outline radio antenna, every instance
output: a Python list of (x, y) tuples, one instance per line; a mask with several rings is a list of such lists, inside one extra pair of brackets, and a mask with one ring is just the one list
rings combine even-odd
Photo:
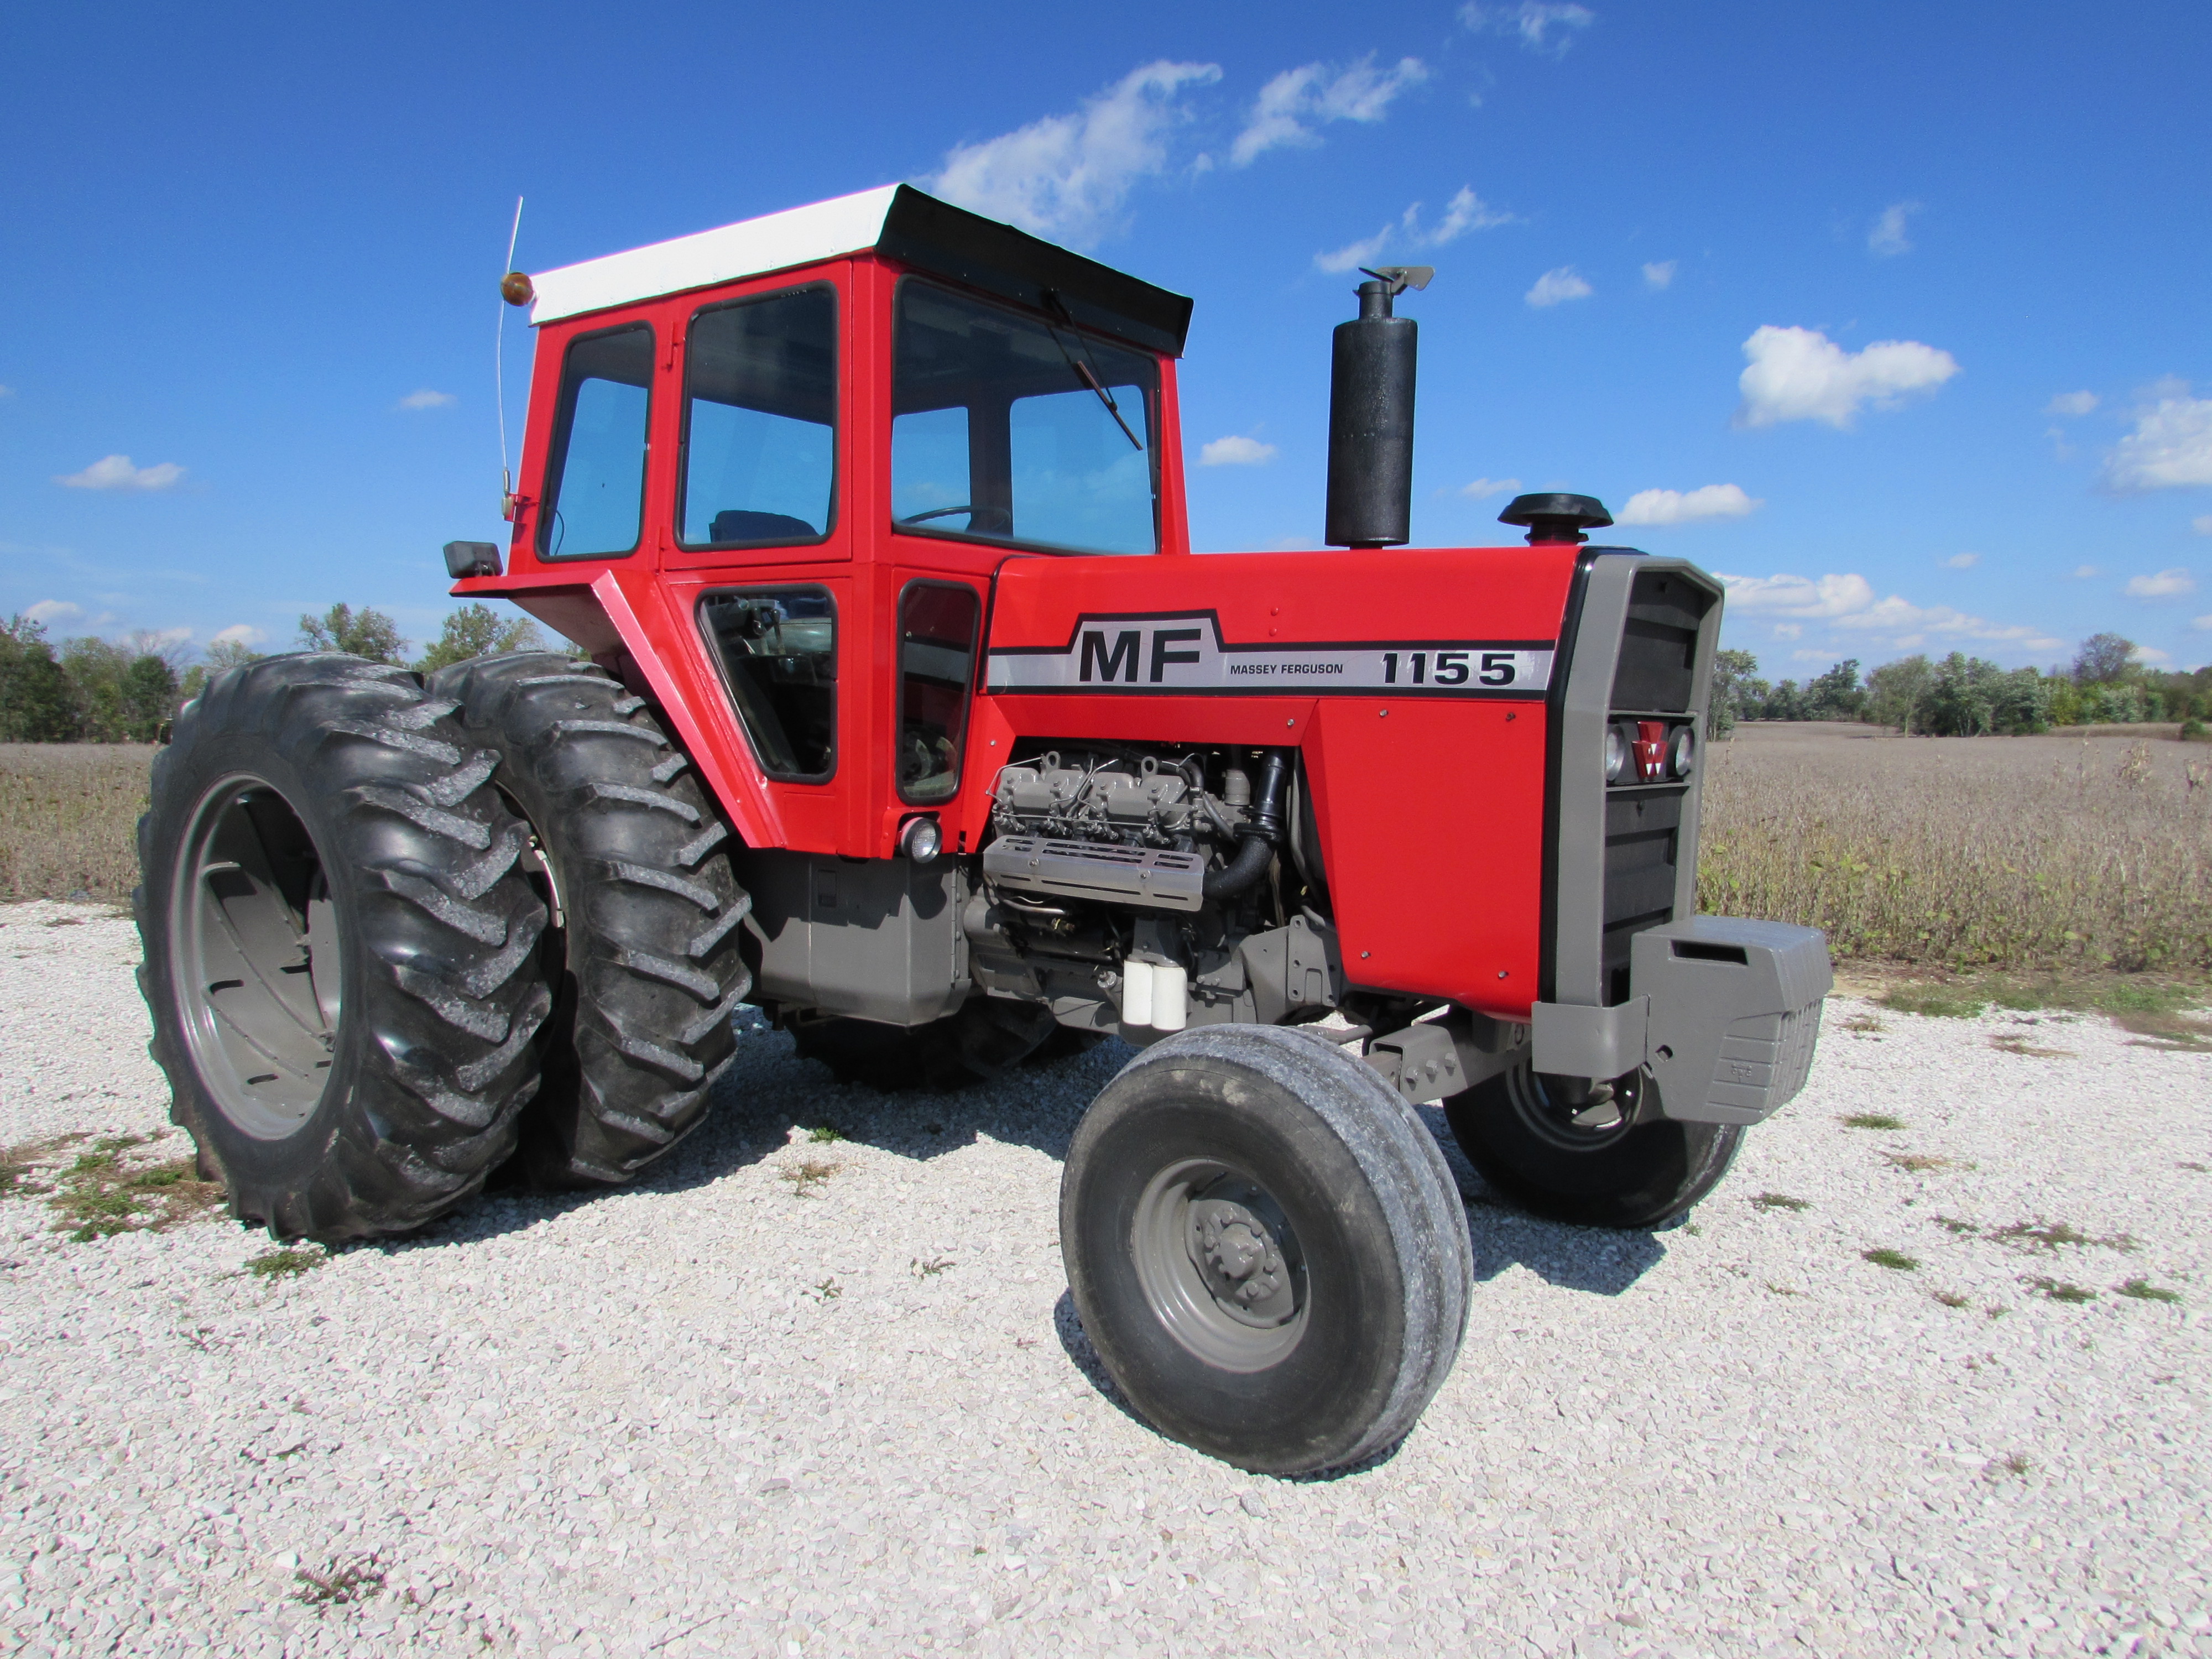
[[(503, 343), (505, 319), (510, 305), (502, 293), (500, 303), (495, 350), (495, 398), (501, 461), (501, 498), (503, 516), (511, 519), (514, 512), (513, 474), (508, 464), (508, 450), (504, 418)], [(519, 194), (514, 212), (506, 262), (502, 268), (502, 276), (512, 270), (525, 198)]]

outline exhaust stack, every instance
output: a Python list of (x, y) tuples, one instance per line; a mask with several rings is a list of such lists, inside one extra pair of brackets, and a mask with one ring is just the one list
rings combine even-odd
[(1358, 285), (1359, 315), (1334, 331), (1325, 543), (1358, 549), (1397, 545), (1408, 542), (1418, 331), (1415, 320), (1394, 315), (1393, 301), (1407, 289), (1425, 289), (1434, 275), (1432, 267), (1387, 267), (1362, 273), (1373, 279)]

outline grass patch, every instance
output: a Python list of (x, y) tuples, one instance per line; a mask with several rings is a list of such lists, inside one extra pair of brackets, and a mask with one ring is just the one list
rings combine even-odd
[(1942, 1155), (1884, 1152), (1884, 1160), (1893, 1166), (1915, 1173), (1924, 1173), (1954, 1167), (1954, 1160)]
[(148, 805), (152, 744), (0, 744), (0, 899), (64, 898), (73, 893), (88, 893), (93, 899), (125, 904), (138, 878), (135, 824)]
[(2040, 1059), (2074, 1058), (2073, 1052), (2035, 1044), (2021, 1036), (2008, 1033), (1991, 1036), (1988, 1040), (1990, 1046), (1998, 1051), (2019, 1056)]
[(2092, 1289), (2046, 1277), (2039, 1277), (2028, 1281), (2032, 1288), (2050, 1299), (2070, 1304), (2085, 1304), (2097, 1299), (2097, 1292)]
[(1756, 1207), (1763, 1211), (1783, 1210), (1802, 1212), (1810, 1207), (1810, 1201), (1772, 1192), (1763, 1192), (1754, 1196), (1750, 1201)]
[(2023, 1454), (2014, 1453), (1991, 1461), (1985, 1468), (1984, 1474), (1993, 1480), (2007, 1475), (2025, 1478), (2033, 1467), (2031, 1460)]
[(1939, 1291), (1932, 1293), (1934, 1298), (1947, 1308), (1958, 1309), (1969, 1305), (1970, 1298), (1960, 1293)]
[(1871, 1034), (1883, 1032), (1887, 1028), (1881, 1019), (1869, 1013), (1860, 1012), (1853, 1015), (1841, 1023), (1841, 1030), (1859, 1034)]
[(68, 1151), (88, 1139), (81, 1133), (0, 1152), (0, 1194), (40, 1198), (55, 1218), (54, 1226), (82, 1243), (127, 1231), (169, 1229), (225, 1202), (223, 1186), (199, 1179), (194, 1160), (185, 1158), (149, 1165), (130, 1156), (151, 1145), (153, 1138), (129, 1135), (103, 1138), (71, 1158)]
[(910, 1264), (910, 1271), (916, 1278), (924, 1279), (939, 1275), (957, 1264), (952, 1258), (946, 1257), (915, 1258)]
[(827, 1124), (809, 1128), (806, 1138), (810, 1143), (820, 1145), (829, 1145), (842, 1142), (847, 1138), (836, 1127)]
[(791, 1185), (796, 1196), (808, 1196), (842, 1167), (836, 1163), (816, 1159), (807, 1159), (781, 1166), (777, 1172), (780, 1178)]
[(1893, 1249), (1884, 1247), (1867, 1250), (1862, 1253), (1863, 1259), (1875, 1265), (1895, 1271), (1908, 1272), (1917, 1271), (1920, 1264), (1917, 1259)]
[(247, 1260), (242, 1267), (245, 1273), (266, 1280), (301, 1276), (323, 1265), (328, 1258), (319, 1249), (300, 1247), (286, 1247), (270, 1250)]
[(2180, 1302), (2180, 1292), (2151, 1285), (2146, 1279), (2138, 1277), (2127, 1281), (2117, 1288), (2116, 1294), (2127, 1298), (2170, 1304)]
[(333, 1559), (321, 1571), (303, 1567), (295, 1571), (293, 1596), (299, 1601), (313, 1607), (341, 1606), (363, 1601), (384, 1589), (386, 1577), (377, 1558), (372, 1555), (342, 1563)]
[(1873, 1130), (1893, 1131), (1903, 1130), (1907, 1127), (1904, 1121), (1888, 1114), (1861, 1113), (1845, 1115), (1840, 1121), (1845, 1127)]
[(1937, 1224), (1954, 1234), (1978, 1234), (1982, 1230), (1978, 1224), (1960, 1218), (1938, 1215), (1933, 1218)]
[(2136, 1242), (2131, 1236), (2121, 1234), (2102, 1237), (2087, 1235), (2066, 1223), (2018, 1222), (1989, 1231), (1985, 1236), (2022, 1249), (2056, 1252), (2061, 1246), (2088, 1246), (2123, 1251), (2134, 1249)]
[(1904, 985), (1891, 988), (1882, 998), (1882, 1006), (1897, 1012), (1935, 1018), (1972, 1018), (1986, 1012), (1987, 1001), (1942, 988), (1918, 985)]

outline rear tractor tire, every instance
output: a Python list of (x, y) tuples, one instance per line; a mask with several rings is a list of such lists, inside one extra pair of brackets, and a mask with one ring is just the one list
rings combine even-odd
[(1060, 1228), (1073, 1298), (1089, 1338), (1124, 1397), (1163, 1433), (1238, 1467), (1281, 1476), (1343, 1468), (1391, 1448), (1408, 1432), (1449, 1370), (1462, 1339), (1474, 1276), (1465, 1214), (1439, 1148), (1413, 1111), (1370, 1066), (1322, 1036), (1291, 1028), (1218, 1024), (1188, 1030), (1151, 1046), (1106, 1086), (1077, 1127), (1064, 1170)]
[(489, 786), (497, 756), (471, 743), (411, 672), (334, 653), (274, 657), (221, 675), (182, 713), (152, 767), (150, 807), (137, 828), (142, 882), (133, 898), (143, 948), (139, 979), (153, 1023), (150, 1052), (171, 1082), (173, 1120), (194, 1137), (200, 1168), (227, 1184), (233, 1213), (277, 1236), (334, 1241), (413, 1231), (471, 1196), (515, 1146), (517, 1117), (538, 1083), (535, 1040), (552, 1004), (537, 957), (547, 911), (518, 868), (527, 834)]
[(437, 672), (429, 682), (470, 740), (500, 757), (494, 782), (530, 830), (535, 872), (556, 917), (547, 938), (548, 971), (559, 993), (546, 1030), (544, 1082), (521, 1127), (521, 1167), (538, 1185), (571, 1188), (624, 1182), (670, 1150), (705, 1117), (714, 1080), (735, 1056), (732, 1015), (752, 986), (740, 954), (741, 923), (751, 907), (729, 860), (730, 832), (714, 802), (646, 703), (592, 664), (548, 652), (474, 659)]
[(1685, 1213), (1709, 1193), (1726, 1174), (1741, 1142), (1741, 1127), (1675, 1121), (1654, 1115), (1655, 1102), (1644, 1097), (1656, 1086), (1645, 1073), (1613, 1080), (1608, 1096), (1593, 1100), (1571, 1099), (1564, 1080), (1535, 1073), (1524, 1059), (1518, 1066), (1443, 1102), (1447, 1119), (1462, 1150), (1485, 1181), (1516, 1206), (1544, 1218), (1576, 1224), (1620, 1229), (1654, 1229)]

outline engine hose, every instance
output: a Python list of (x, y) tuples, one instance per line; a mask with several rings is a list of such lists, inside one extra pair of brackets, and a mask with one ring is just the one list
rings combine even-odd
[(1252, 887), (1266, 872), (1273, 857), (1274, 847), (1282, 836), (1280, 801), (1287, 775), (1287, 764), (1281, 750), (1270, 750), (1266, 758), (1262, 777), (1253, 804), (1250, 828), (1239, 840), (1236, 854), (1223, 869), (1208, 872), (1203, 878), (1202, 893), (1206, 899), (1224, 900), (1235, 897)]

